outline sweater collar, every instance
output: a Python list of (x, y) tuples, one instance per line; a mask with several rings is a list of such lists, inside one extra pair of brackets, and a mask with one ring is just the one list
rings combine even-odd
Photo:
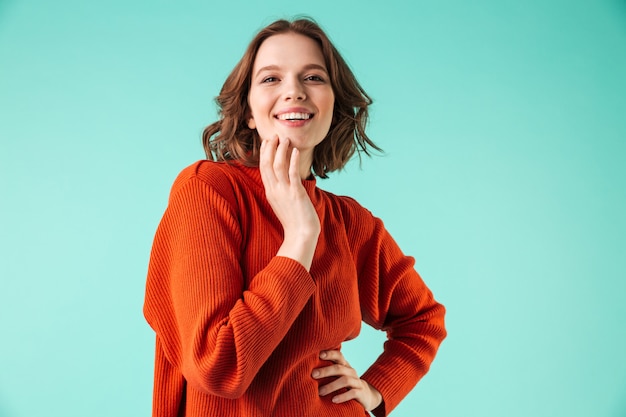
[[(249, 178), (258, 186), (264, 188), (259, 168), (247, 166), (239, 161), (234, 161), (234, 165)], [(320, 191), (317, 187), (316, 178), (312, 173), (308, 179), (302, 180), (303, 185), (314, 205), (317, 206), (320, 198)]]

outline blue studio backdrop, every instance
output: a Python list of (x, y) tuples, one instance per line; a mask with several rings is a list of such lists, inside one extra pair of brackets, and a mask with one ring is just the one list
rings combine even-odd
[[(174, 178), (182, 168), (205, 156), (199, 139), (203, 128), (217, 118), (213, 99), (255, 32), (277, 18), (308, 14), (324, 27), (374, 100), (369, 132), (386, 154), (353, 162), (346, 169), (317, 184), (330, 191), (352, 196), (382, 219), (405, 253), (415, 256), (417, 269), (447, 310), (448, 335), (429, 373), (394, 412), (393, 416), (625, 417), (626, 408), (626, 1), (610, 0), (355, 1), (320, 0), (316, 3), (233, 1), (228, 2), (144, 0), (93, 2), (80, 1), (0, 0), (0, 417), (150, 416), (154, 335), (141, 314), (149, 248)], [(384, 334), (365, 328), (360, 338), (345, 345), (346, 357), (361, 372), (381, 350)]]

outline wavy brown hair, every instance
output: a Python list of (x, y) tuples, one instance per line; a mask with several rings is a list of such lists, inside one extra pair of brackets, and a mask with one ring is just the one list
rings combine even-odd
[(203, 145), (208, 159), (222, 161), (238, 160), (249, 166), (258, 166), (260, 141), (257, 131), (248, 127), (247, 122), (250, 115), (248, 100), (253, 65), (260, 46), (266, 39), (274, 35), (292, 32), (306, 36), (316, 41), (321, 49), (329, 75), (335, 98), (332, 121), (329, 131), (323, 141), (314, 148), (312, 170), (318, 177), (327, 178), (327, 173), (343, 168), (356, 151), (370, 155), (370, 148), (382, 151), (364, 132), (368, 119), (368, 106), (373, 102), (360, 85), (347, 64), (324, 32), (315, 21), (309, 18), (301, 18), (293, 21), (277, 20), (260, 31), (252, 40), (242, 58), (227, 78), (216, 100), (219, 111), (219, 120), (204, 129), (202, 137)]

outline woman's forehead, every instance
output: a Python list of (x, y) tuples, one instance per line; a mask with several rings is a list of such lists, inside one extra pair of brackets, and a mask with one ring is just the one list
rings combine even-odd
[(290, 32), (288, 33), (274, 35), (266, 39), (260, 46), (254, 61), (253, 70), (255, 74), (262, 68), (271, 67), (278, 69), (285, 67), (299, 66), (303, 67), (317, 65), (326, 68), (324, 56), (317, 42), (313, 39), (307, 36)]

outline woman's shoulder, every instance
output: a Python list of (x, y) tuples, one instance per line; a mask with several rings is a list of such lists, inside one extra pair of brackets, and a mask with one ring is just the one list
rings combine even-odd
[(188, 166), (181, 171), (174, 182), (174, 188), (180, 184), (188, 183), (191, 180), (198, 180), (211, 187), (220, 188), (226, 184), (241, 183), (257, 183), (257, 177), (260, 183), (260, 174), (255, 176), (254, 168), (245, 167), (239, 161), (214, 161), (206, 160), (200, 160)]
[(234, 184), (245, 181), (238, 169), (233, 163), (210, 161), (212, 160), (199, 160), (181, 170), (174, 182), (171, 189), (170, 195), (173, 196), (180, 190), (184, 188), (207, 188), (230, 200), (234, 198), (233, 194)]
[(376, 217), (371, 212), (371, 211), (359, 203), (355, 198), (348, 196), (334, 194), (325, 190), (324, 192), (327, 196), (341, 212), (342, 217), (346, 223), (351, 223), (356, 225), (375, 221)]
[(210, 186), (223, 182), (225, 180), (232, 180), (235, 168), (226, 162), (219, 162), (207, 160), (199, 160), (181, 170), (174, 183), (175, 187), (179, 183), (186, 183), (193, 179), (199, 180)]
[(371, 211), (359, 203), (355, 198), (348, 196), (337, 195), (330, 193), (326, 193), (333, 203), (333, 214), (332, 218), (341, 222), (342, 226), (346, 233), (353, 252), (360, 252), (361, 248), (366, 248), (372, 240), (373, 236), (378, 236), (383, 226), (382, 221), (377, 217), (373, 215)]

